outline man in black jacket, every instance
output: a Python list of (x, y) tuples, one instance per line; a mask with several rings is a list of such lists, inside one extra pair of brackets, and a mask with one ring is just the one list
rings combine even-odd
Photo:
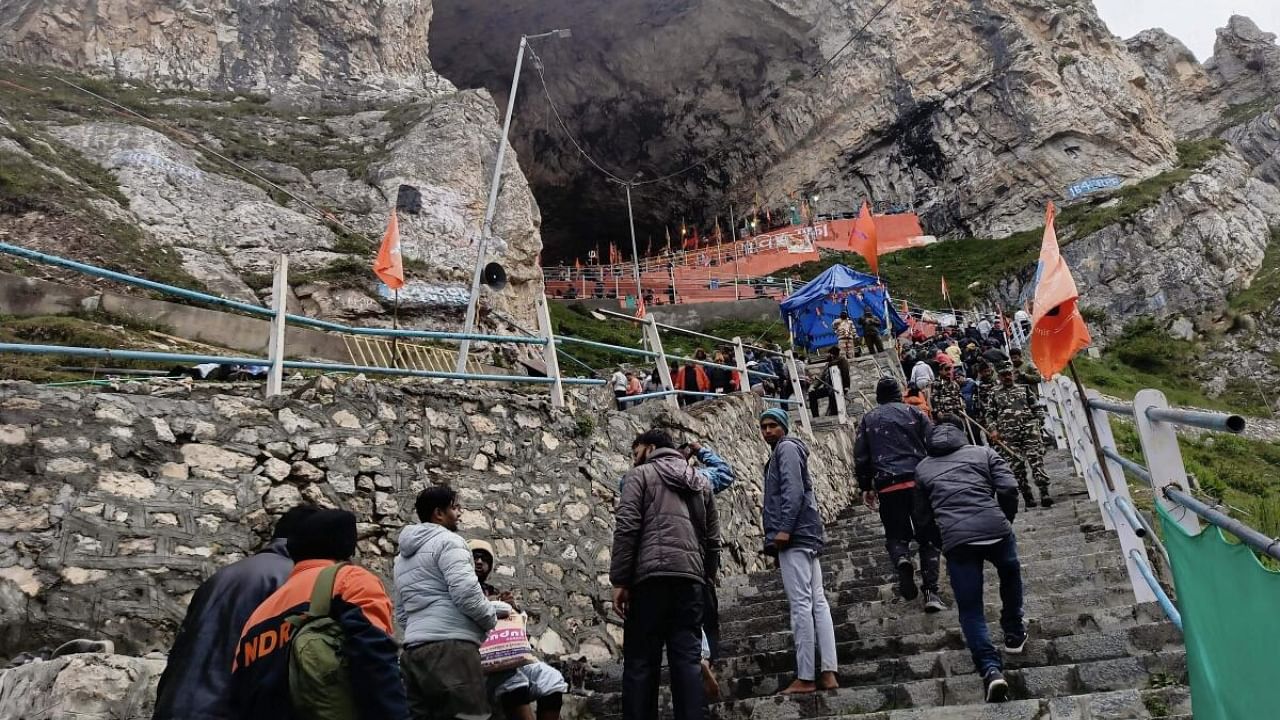
[(169, 654), (169, 661), (159, 681), (153, 720), (230, 720), (234, 717), (229, 704), (232, 661), (241, 629), (257, 607), (283, 584), (295, 565), (286, 548), (289, 537), (319, 508), (308, 505), (299, 505), (287, 511), (277, 523), (271, 540), (256, 554), (233, 563), (217, 571), (195, 591)]
[(1014, 656), (1024, 652), (1028, 634), (1023, 618), (1023, 589), (1015, 538), (1011, 524), (1018, 507), (1018, 485), (1009, 467), (993, 449), (967, 444), (962, 420), (953, 414), (943, 417), (928, 437), (928, 456), (916, 468), (916, 496), (921, 517), (928, 517), (939, 528), (949, 575), (964, 636), (979, 674), (983, 677), (987, 702), (999, 702), (1007, 699), (1008, 687), (1002, 673), (1001, 657), (990, 641), (983, 609), (983, 562), (993, 563), (999, 577), (1005, 652)]
[(902, 402), (901, 390), (895, 378), (882, 377), (877, 384), (876, 395), (878, 406), (863, 416), (859, 424), (855, 446), (855, 473), (866, 506), (871, 510), (877, 507), (885, 530), (886, 548), (899, 573), (899, 589), (904, 599), (913, 601), (918, 595), (910, 553), (911, 540), (918, 542), (924, 595), (925, 611), (931, 613), (944, 610), (945, 606), (938, 595), (939, 553), (928, 527), (913, 517), (916, 464), (926, 455), (925, 442), (931, 423), (923, 412)]
[(700, 646), (707, 556), (719, 550), (719, 527), (711, 487), (706, 479), (689, 466), (666, 431), (652, 428), (632, 441), (633, 467), (624, 477), (615, 516), (610, 579), (614, 589), (614, 609), (624, 621), (622, 700), (624, 720), (645, 720), (658, 717), (658, 691), (663, 646), (668, 650), (674, 720), (702, 720), (704, 700)]

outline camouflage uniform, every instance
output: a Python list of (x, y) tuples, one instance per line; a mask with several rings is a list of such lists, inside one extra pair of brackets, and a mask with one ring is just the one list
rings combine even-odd
[(1041, 499), (1049, 497), (1049, 478), (1044, 467), (1044, 446), (1040, 430), (1044, 423), (1045, 415), (1044, 408), (1038, 404), (1038, 393), (1026, 385), (1015, 382), (1010, 388), (1000, 385), (994, 387), (990, 396), (990, 404), (983, 407), (988, 428), (999, 433), (1001, 441), (1008, 449), (996, 442), (995, 449), (1010, 465), (1018, 479), (1020, 489), (1029, 506), (1035, 501), (1030, 488), (1029, 479), (1037, 485)]
[(863, 338), (868, 352), (875, 354), (882, 353), (884, 350), (881, 335), (883, 324), (881, 320), (872, 313), (865, 313), (861, 321), (861, 325), (863, 332)]
[(959, 384), (953, 380), (939, 377), (933, 385), (932, 407), (937, 417), (949, 413), (954, 414), (958, 417), (963, 417), (965, 407)]
[(1015, 379), (1020, 383), (1030, 386), (1038, 391), (1039, 384), (1043, 382), (1043, 378), (1037, 367), (1030, 360), (1024, 360), (1022, 364), (1015, 369)]
[(833, 324), (833, 331), (836, 335), (838, 339), (838, 344), (842, 354), (847, 359), (853, 359), (857, 354), (858, 337), (853, 319), (845, 318), (839, 318)]
[(998, 385), (998, 381), (994, 377), (989, 381), (979, 379), (979, 386), (974, 401), (974, 411), (973, 418), (984, 426), (990, 429), (991, 425), (991, 419), (988, 412), (991, 406), (991, 399), (994, 392)]

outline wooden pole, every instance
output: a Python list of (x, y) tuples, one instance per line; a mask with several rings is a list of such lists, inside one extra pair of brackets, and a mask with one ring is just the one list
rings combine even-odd
[(1068, 363), (1068, 367), (1076, 388), (1087, 421), (1094, 450), (1105, 482), (1110, 492), (1115, 492), (1115, 484), (1109, 470), (1108, 460), (1103, 454), (1098, 431), (1092, 412), (1088, 407), (1088, 402), (1084, 388), (1072, 359)]

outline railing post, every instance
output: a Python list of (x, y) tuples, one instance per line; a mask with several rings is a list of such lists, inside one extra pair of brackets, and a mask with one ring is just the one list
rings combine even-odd
[(1150, 420), (1146, 412), (1152, 408), (1169, 408), (1167, 400), (1161, 390), (1143, 389), (1136, 394), (1134, 402), (1134, 418), (1146, 466), (1151, 476), (1156, 502), (1166, 509), (1184, 530), (1193, 535), (1199, 534), (1201, 527), (1198, 517), (1193, 513), (1181, 508), (1164, 497), (1164, 489), (1169, 486), (1190, 494), (1190, 489), (1175, 429), (1171, 423)]
[(1051, 431), (1054, 437), (1057, 448), (1061, 450), (1068, 449), (1063, 416), (1063, 409), (1061, 405), (1061, 396), (1058, 383), (1051, 380), (1047, 380), (1041, 383), (1041, 394), (1046, 400), (1048, 411), (1047, 415)]
[(1090, 466), (1086, 456), (1087, 440), (1084, 428), (1085, 422), (1081, 410), (1082, 402), (1076, 395), (1076, 389), (1068, 379), (1058, 377), (1059, 391), (1062, 397), (1062, 407), (1064, 411), (1064, 428), (1069, 449), (1076, 472), (1084, 479), (1090, 499), (1096, 500), (1098, 496), (1093, 479), (1089, 470)]
[(735, 363), (738, 369), (740, 380), (740, 385), (739, 390), (742, 392), (750, 392), (751, 384), (746, 364), (744, 345), (740, 337), (736, 336), (731, 339), (733, 340)]
[[(654, 316), (647, 314), (642, 325), (645, 337), (648, 343), (650, 351), (656, 354), (655, 362), (657, 371), (663, 390), (670, 391), (675, 389), (659, 331)], [(665, 397), (665, 401), (674, 408), (679, 408), (678, 396), (673, 394)]]
[(794, 352), (790, 349), (785, 352), (786, 363), (795, 398), (798, 402), (800, 426), (811, 433), (812, 429), (811, 420), (803, 387), (800, 381), (800, 374)]
[(265, 388), (266, 396), (271, 397), (282, 393), (284, 350), (286, 327), (288, 284), (288, 256), (282, 253), (278, 256), (273, 287), (273, 316), (271, 322), (267, 350), (270, 363)]
[(831, 366), (829, 372), (832, 389), (833, 388), (837, 411), (838, 420), (841, 425), (848, 425), (848, 418), (846, 404), (845, 391), (838, 366)]
[[(1122, 499), (1132, 508), (1132, 500), (1123, 467), (1111, 458), (1103, 456), (1114, 484), (1114, 491), (1108, 491), (1104, 482), (1099, 484), (1104, 500), (1100, 503), (1104, 522), (1110, 521), (1118, 536), (1125, 559), (1135, 598), (1138, 603), (1154, 602), (1157, 598), (1143, 576), (1137, 560), (1140, 556), (1142, 562), (1148, 562), (1144, 541), (1137, 535), (1137, 531), (1122, 514), (1117, 500)], [(1108, 413), (1100, 409), (1086, 408), (1093, 416), (1099, 440), (1103, 447), (1117, 450)], [(1100, 392), (1088, 388), (1086, 394), (1088, 399), (1100, 399)]]
[(547, 341), (543, 346), (543, 362), (548, 376), (554, 380), (550, 388), (551, 403), (553, 408), (564, 408), (565, 401), (562, 378), (559, 366), (554, 331), (550, 316), (548, 303), (544, 294), (540, 294), (538, 302), (538, 313), (539, 335)]

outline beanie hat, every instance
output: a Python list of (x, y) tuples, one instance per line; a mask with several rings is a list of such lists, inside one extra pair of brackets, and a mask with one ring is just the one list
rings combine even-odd
[(886, 376), (880, 378), (876, 387), (876, 400), (878, 404), (886, 404), (892, 402), (900, 402), (902, 398), (902, 393), (901, 388), (897, 381), (891, 377)]
[(487, 555), (489, 564), (493, 565), (495, 561), (495, 554), (490, 543), (482, 540), (474, 539), (467, 542), (468, 547), (473, 553), (480, 552)]
[(291, 558), (296, 562), (313, 559), (324, 559), (342, 561), (350, 559), (355, 553), (357, 536), (355, 515), (349, 511), (332, 509), (324, 509), (316, 512), (302, 521), (294, 533), (288, 540), (288, 550)]
[(761, 413), (760, 420), (770, 419), (776, 422), (783, 428), (784, 432), (789, 432), (790, 418), (787, 412), (780, 408), (771, 408)]

